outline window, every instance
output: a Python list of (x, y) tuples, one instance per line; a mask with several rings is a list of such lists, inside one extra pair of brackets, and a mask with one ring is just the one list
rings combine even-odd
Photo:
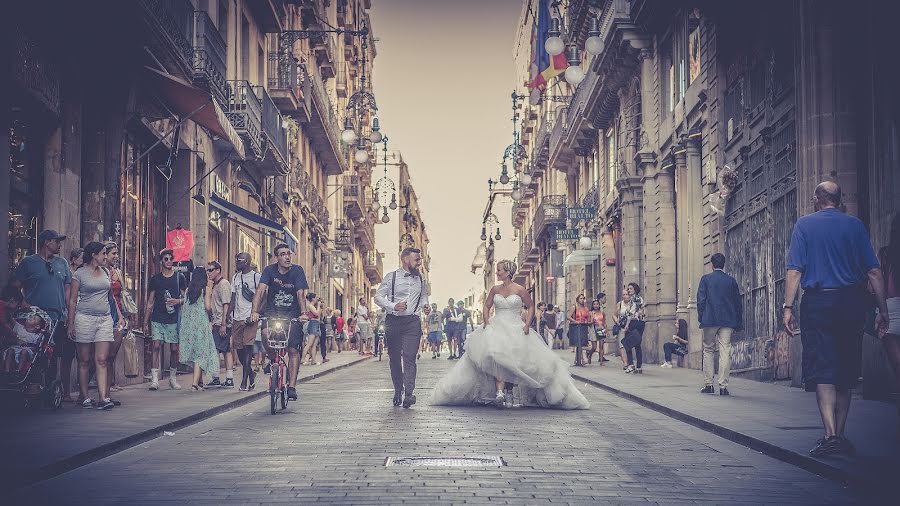
[(217, 25), (218, 30), (223, 39), (228, 43), (227, 33), (228, 31), (228, 2), (225, 0), (218, 0), (218, 4)]
[(687, 20), (688, 52), (688, 86), (699, 76), (700, 70), (700, 9), (694, 8), (690, 13)]
[(675, 70), (673, 56), (673, 48), (671, 35), (660, 44), (661, 75), (661, 85), (662, 101), (664, 105), (664, 111), (668, 113), (673, 112), (676, 101), (674, 96), (675, 92)]
[(249, 80), (250, 76), (250, 27), (249, 22), (245, 16), (242, 16), (241, 29), (241, 69), (240, 80)]

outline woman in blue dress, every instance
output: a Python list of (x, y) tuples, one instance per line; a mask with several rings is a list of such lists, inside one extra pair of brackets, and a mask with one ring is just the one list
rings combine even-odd
[(181, 312), (180, 333), (180, 361), (184, 364), (193, 364), (193, 371), (192, 390), (203, 390), (201, 379), (204, 371), (219, 371), (219, 360), (212, 334), (212, 330), (207, 309), (206, 290), (208, 279), (205, 267), (196, 267), (191, 275), (186, 295), (186, 300)]

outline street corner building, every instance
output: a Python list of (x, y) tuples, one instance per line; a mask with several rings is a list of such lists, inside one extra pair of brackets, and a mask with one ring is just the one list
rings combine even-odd
[[(529, 156), (518, 166), (524, 190), (512, 209), (512, 222), (519, 231), (518, 282), (527, 284), (536, 301), (572, 306), (575, 294), (606, 293), (610, 312), (629, 282), (641, 285), (647, 319), (643, 342), (645, 361), (662, 361), (662, 344), (671, 340), (680, 318), (689, 323), (689, 353), (680, 365), (700, 369), (702, 357), (696, 303), (698, 283), (715, 251), (727, 256), (726, 270), (737, 279), (741, 292), (744, 328), (731, 343), (732, 374), (763, 380), (788, 380), (800, 384), (800, 339), (784, 333), (781, 323), (786, 254), (795, 220), (813, 211), (811, 197), (817, 182), (831, 178), (844, 188), (846, 211), (864, 221), (876, 248), (887, 244), (890, 219), (900, 208), (900, 71), (895, 63), (897, 5), (878, 2), (808, 1), (723, 2), (640, 0), (571, 1), (557, 6), (545, 1), (524, 2), (514, 51), (522, 94), (530, 97), (517, 108), (523, 120), (518, 135)], [(864, 349), (864, 393), (875, 397), (894, 384), (877, 340), (869, 335)], [(565, 73), (533, 88), (549, 32), (560, 27), (569, 66)], [(546, 14), (560, 21), (546, 28)]]
[[(269, 254), (277, 243), (286, 243), (296, 252), (293, 261), (306, 270), (311, 290), (321, 295), (327, 306), (349, 311), (360, 297), (368, 297), (381, 278), (380, 254), (376, 251), (370, 165), (353, 156), (340, 131), (348, 121), (363, 138), (378, 130), (374, 100), (364, 108), (357, 97), (372, 95), (370, 74), (376, 57), (374, 30), (369, 19), (370, 0), (323, 2), (275, 0), (108, 0), (97, 2), (14, 2), (4, 11), (3, 50), (12, 70), (3, 74), (5, 96), (0, 163), (0, 212), (11, 217), (0, 221), (0, 256), (0, 283), (5, 284), (20, 259), (35, 252), (38, 232), (53, 228), (68, 236), (62, 255), (92, 240), (118, 242), (125, 287), (140, 305), (135, 321), (142, 321), (149, 278), (157, 272), (156, 252), (179, 243), (183, 266), (218, 260), (228, 274), (234, 271), (234, 254), (247, 251), (259, 272), (269, 263)], [(374, 142), (356, 146), (371, 153)]]

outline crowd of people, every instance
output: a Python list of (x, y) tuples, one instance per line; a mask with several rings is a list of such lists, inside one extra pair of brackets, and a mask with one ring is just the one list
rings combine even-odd
[[(277, 246), (267, 267), (258, 273), (248, 253), (238, 253), (235, 258), (236, 271), (229, 279), (220, 262), (213, 260), (188, 272), (176, 271), (174, 251), (168, 248), (158, 252), (159, 272), (149, 279), (143, 321), (137, 326), (138, 309), (119, 268), (118, 244), (93, 242), (72, 250), (67, 260), (59, 255), (67, 236), (48, 229), (38, 234), (39, 252), (22, 259), (0, 297), (0, 337), (3, 380), (14, 381), (24, 376), (35, 354), (40, 326), (29, 323), (30, 309), (37, 308), (53, 322), (54, 352), (60, 360), (59, 372), (65, 402), (74, 402), (86, 409), (108, 410), (121, 405), (114, 395), (119, 389), (114, 365), (126, 334), (139, 331), (146, 338), (149, 391), (159, 390), (165, 348), (168, 352), (168, 388), (182, 390), (178, 377), (179, 365), (192, 369), (190, 389), (198, 391), (213, 387), (234, 389), (237, 366), (242, 365), (240, 391), (253, 391), (259, 371), (269, 373), (269, 354), (264, 316), (296, 318), (296, 337), (290, 346), (291, 367), (289, 395), (296, 396), (295, 386), (300, 363), (318, 365), (329, 361), (330, 353), (355, 352), (363, 356), (376, 353), (375, 330), (383, 327), (384, 311), (370, 313), (366, 299), (361, 298), (351, 316), (345, 319), (340, 310), (326, 307), (321, 297), (309, 291), (303, 268), (291, 263), (291, 250), (285, 245)], [(77, 360), (77, 397), (72, 399), (71, 364)], [(94, 399), (90, 387), (96, 385), (97, 391)]]

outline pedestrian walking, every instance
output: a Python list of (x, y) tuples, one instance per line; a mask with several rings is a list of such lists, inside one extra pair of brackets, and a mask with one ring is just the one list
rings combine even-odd
[(590, 312), (592, 327), (588, 330), (587, 337), (590, 347), (586, 352), (588, 365), (592, 363), (592, 357), (594, 352), (598, 352), (598, 362), (601, 366), (606, 359), (604, 357), (604, 347), (607, 329), (606, 328), (604, 308), (605, 302), (605, 294), (601, 292), (596, 299), (592, 300)]
[(335, 324), (335, 338), (337, 342), (337, 348), (339, 354), (346, 349), (346, 341), (347, 339), (345, 325), (345, 321), (340, 310), (335, 310), (334, 314)]
[[(114, 242), (107, 242), (105, 245), (107, 254), (105, 268), (110, 278), (110, 296), (109, 301), (114, 322), (114, 341), (110, 347), (108, 358), (108, 371), (109, 389), (111, 393), (122, 389), (116, 385), (115, 361), (123, 340), (124, 335), (128, 328), (128, 315), (125, 311), (122, 298), (123, 284), (123, 278), (119, 267), (119, 252), (118, 245)], [(114, 404), (119, 405), (118, 401), (113, 400)], [(123, 316), (119, 320), (119, 315)]]
[(212, 380), (208, 386), (218, 386), (224, 388), (234, 388), (233, 374), (234, 370), (234, 356), (232, 352), (231, 323), (231, 314), (230, 307), (233, 289), (230, 282), (225, 278), (221, 264), (214, 260), (208, 263), (206, 267), (206, 273), (209, 285), (205, 291), (205, 295), (210, 312), (210, 322), (212, 329), (212, 336), (218, 353), (223, 354), (225, 369), (225, 381), (221, 383), (219, 375), (219, 367), (209, 371), (213, 376)]
[[(68, 334), (77, 344), (79, 363), (79, 383), (82, 407), (86, 409), (96, 408), (102, 410), (112, 409), (115, 405), (109, 395), (108, 358), (111, 345), (114, 341), (113, 331), (114, 327), (110, 301), (110, 277), (104, 266), (106, 262), (106, 246), (98, 242), (92, 242), (84, 247), (83, 266), (74, 273), (70, 289), (68, 318), (67, 322)], [(96, 372), (99, 397), (97, 404), (90, 398), (88, 390), (92, 358)], [(122, 316), (116, 307), (117, 316), (121, 320)]]
[(556, 318), (556, 312), (553, 304), (547, 304), (542, 317), (544, 324), (545, 333), (543, 338), (546, 344), (549, 341), (553, 349), (557, 349)]
[(426, 316), (431, 312), (424, 280), (419, 270), (422, 261), (421, 251), (415, 248), (405, 248), (400, 254), (401, 268), (387, 274), (376, 292), (375, 301), (377, 305), (385, 310), (385, 339), (389, 354), (390, 369), (394, 390), (393, 405), (398, 406), (402, 404), (404, 408), (410, 408), (416, 401), (414, 391), (416, 379), (416, 356), (421, 333), (421, 320), (418, 312), (423, 311)]
[(545, 342), (547, 342), (546, 336), (544, 335), (545, 323), (543, 317), (543, 315), (546, 309), (546, 303), (542, 302), (539, 302), (536, 307), (535, 315), (532, 320), (532, 327)]
[(214, 332), (214, 327), (210, 322), (208, 311), (216, 312), (210, 305), (211, 298), (206, 296), (209, 283), (208, 268), (196, 267), (193, 272), (186, 292), (185, 301), (182, 309), (180, 329), (180, 353), (179, 357), (181, 364), (193, 365), (193, 371), (191, 388), (195, 391), (203, 390), (202, 377), (204, 372), (211, 373), (219, 371), (219, 355), (221, 351), (217, 349), (216, 341), (221, 341), (221, 336)]
[[(588, 327), (592, 322), (590, 311), (586, 304), (586, 298), (583, 293), (576, 296), (574, 307), (568, 316), (569, 329), (568, 333), (569, 347), (578, 353), (583, 353), (582, 347), (586, 346), (587, 342), (587, 335)], [(583, 356), (576, 356), (575, 364), (580, 366), (583, 362)]]
[(447, 360), (457, 360), (456, 351), (457, 317), (458, 315), (454, 299), (450, 298), (448, 301), (448, 305), (443, 311), (444, 331), (446, 335), (449, 355)]
[(432, 354), (432, 359), (437, 359), (440, 355), (440, 348), (442, 340), (443, 315), (437, 308), (437, 303), (432, 303), (432, 310), (426, 318), (428, 335), (427, 333), (427, 340), (431, 348)]
[(672, 342), (664, 343), (663, 347), (665, 360), (660, 367), (665, 368), (673, 368), (672, 359), (673, 355), (677, 355), (683, 357), (688, 354), (688, 326), (686, 320), (679, 318), (677, 333), (672, 336)]
[(563, 341), (566, 317), (564, 308), (558, 305), (554, 308), (555, 324), (554, 330), (555, 334), (554, 338), (557, 343), (558, 341), (558, 349), (564, 349), (565, 347)]
[(322, 353), (323, 361), (324, 362), (328, 361), (326, 353), (334, 351), (335, 341), (335, 323), (334, 310), (330, 308), (326, 308), (322, 322), (322, 328), (324, 331), (325, 340)]
[(179, 346), (178, 323), (181, 306), (184, 302), (184, 294), (187, 287), (187, 280), (183, 274), (174, 270), (174, 254), (172, 249), (167, 248), (160, 251), (158, 258), (161, 265), (161, 272), (150, 278), (145, 309), (144, 334), (151, 336), (151, 345), (152, 349), (150, 390), (155, 391), (159, 389), (162, 343), (168, 344), (170, 352), (169, 387), (180, 391), (181, 387), (177, 380), (177, 370)]
[(264, 351), (261, 340), (257, 341), (259, 324), (251, 321), (252, 305), (260, 278), (259, 274), (254, 270), (249, 253), (239, 252), (235, 257), (236, 270), (231, 283), (231, 301), (229, 305), (232, 312), (232, 322), (231, 345), (233, 349), (237, 350), (238, 359), (242, 365), (242, 377), (240, 385), (240, 391), (249, 391), (255, 387), (256, 372), (251, 367), (252, 358), (253, 354), (257, 354), (257, 368), (262, 366)]
[(729, 396), (728, 384), (731, 365), (730, 346), (733, 333), (742, 329), (742, 313), (740, 289), (736, 279), (724, 272), (725, 256), (721, 253), (715, 253), (711, 257), (712, 272), (703, 275), (699, 283), (697, 295), (697, 310), (703, 338), (703, 365), (704, 385), (700, 393), (714, 394), (714, 351), (718, 345), (718, 379), (719, 395)]
[(68, 338), (67, 319), (67, 298), (72, 280), (72, 272), (66, 259), (58, 256), (66, 237), (53, 230), (41, 231), (37, 238), (38, 252), (22, 259), (16, 268), (12, 280), (15, 286), (22, 290), (27, 305), (38, 307), (47, 313), (57, 324), (53, 334), (55, 358), (61, 359), (59, 370), (63, 389), (63, 400), (71, 403), (71, 373), (72, 363), (76, 356), (76, 346), (74, 341)]
[(360, 338), (359, 347), (359, 355), (371, 354), (372, 348), (372, 336), (369, 309), (365, 299), (361, 297), (358, 302), (355, 317)]
[(69, 254), (69, 260), (70, 270), (73, 272), (83, 265), (83, 248), (74, 248)]
[[(319, 365), (320, 363), (315, 359), (316, 349), (319, 343), (321, 309), (320, 308), (321, 299), (315, 293), (309, 292), (306, 296), (305, 314), (308, 319), (304, 326), (304, 336), (305, 342), (301, 356), (301, 364), (310, 365)], [(306, 362), (302, 361), (307, 358)]]
[(852, 388), (857, 385), (861, 372), (862, 340), (867, 299), (866, 280), (870, 283), (880, 310), (876, 317), (876, 328), (880, 333), (886, 328), (888, 311), (885, 296), (883, 275), (863, 222), (840, 211), (842, 196), (840, 186), (827, 180), (816, 187), (814, 197), (815, 212), (798, 219), (794, 226), (787, 258), (783, 319), (786, 329), (794, 335), (798, 330), (793, 308), (800, 288), (804, 291), (800, 304), (800, 319), (799, 327), (803, 346), (802, 363), (802, 377), (806, 391), (815, 391), (825, 433), (808, 453), (813, 456), (852, 452), (852, 446), (844, 433), (850, 408)]
[[(900, 391), (900, 212), (893, 217), (888, 245), (882, 250), (881, 263), (885, 281), (888, 312), (888, 324), (884, 332), (883, 344), (886, 354), (895, 374), (895, 391)], [(900, 438), (900, 398), (897, 402), (898, 414), (898, 438)]]

